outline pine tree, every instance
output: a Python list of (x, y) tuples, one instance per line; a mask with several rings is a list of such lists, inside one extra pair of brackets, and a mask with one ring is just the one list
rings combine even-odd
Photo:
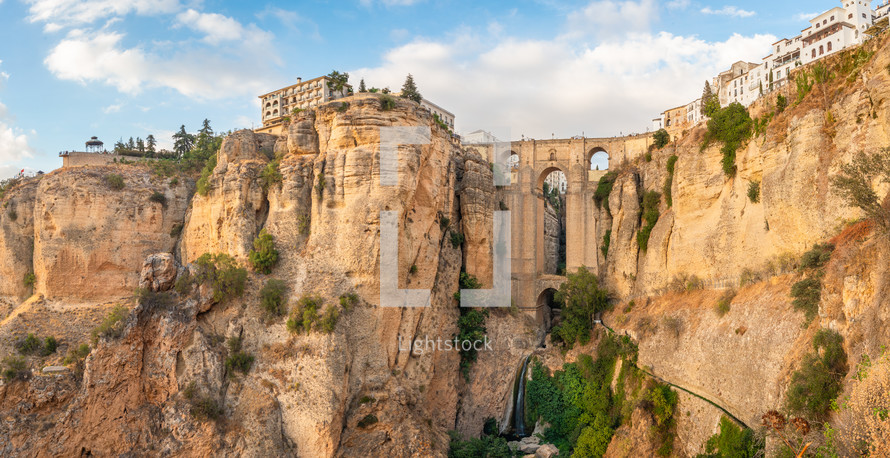
[(183, 124), (179, 131), (173, 135), (174, 143), (174, 149), (177, 154), (181, 157), (187, 153), (192, 149), (194, 142), (194, 136), (187, 133)]
[(706, 81), (703, 91), (701, 101), (701, 114), (705, 117), (711, 117), (720, 107), (719, 102), (719, 98), (712, 90), (708, 81)]
[(402, 87), (401, 93), (401, 97), (404, 98), (415, 101), (417, 103), (421, 103), (422, 97), (418, 90), (413, 78), (413, 76), (409, 73)]
[(148, 152), (155, 152), (156, 142), (155, 137), (151, 134), (149, 134), (146, 139), (146, 147)]
[(366, 86), (363, 77), (360, 81), (359, 88), (359, 92), (362, 93), (367, 92)]
[(145, 145), (143, 140), (139, 137), (137, 137), (136, 142), (136, 149), (141, 152), (144, 152), (145, 150)]

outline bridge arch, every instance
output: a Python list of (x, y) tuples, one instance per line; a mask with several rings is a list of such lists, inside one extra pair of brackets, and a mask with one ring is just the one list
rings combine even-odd
[(600, 145), (589, 150), (586, 155), (586, 163), (589, 167), (590, 170), (608, 170), (611, 157), (607, 151)]
[(565, 207), (568, 182), (567, 170), (555, 165), (551, 165), (544, 168), (538, 176), (535, 194), (537, 198), (537, 219), (535, 239), (535, 246), (537, 253), (537, 260), (536, 271), (546, 275), (558, 275), (563, 274), (566, 268), (566, 214)]

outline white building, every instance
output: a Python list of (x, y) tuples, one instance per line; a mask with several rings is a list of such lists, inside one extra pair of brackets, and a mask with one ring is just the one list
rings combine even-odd
[(663, 117), (652, 118), (652, 127), (653, 131), (656, 131), (663, 128), (664, 124), (664, 120)]
[(291, 115), (294, 110), (301, 110), (315, 107), (323, 103), (349, 95), (352, 91), (351, 85), (347, 84), (340, 91), (332, 91), (326, 83), (330, 80), (326, 75), (303, 82), (301, 78), (297, 78), (296, 84), (258, 96), (261, 100), (261, 117), (264, 128), (280, 125), (283, 121), (285, 116)]
[(737, 102), (745, 106), (749, 105), (759, 97), (759, 90), (757, 84), (752, 84), (754, 76), (750, 74), (752, 70), (757, 68), (759, 64), (741, 61), (732, 64), (730, 69), (721, 73), (714, 79), (713, 88), (717, 93), (721, 106), (726, 106), (732, 103)]
[(467, 144), (488, 144), (500, 142), (494, 135), (487, 131), (483, 130), (477, 130), (461, 136), (462, 143)]
[(422, 98), (421, 105), (429, 110), (432, 114), (436, 116), (446, 125), (453, 131), (454, 129), (454, 124), (455, 116), (450, 112), (446, 110), (424, 98)]
[(687, 115), (687, 122), (689, 126), (693, 126), (705, 119), (701, 112), (702, 111), (701, 98), (699, 98), (689, 103), (686, 107)]

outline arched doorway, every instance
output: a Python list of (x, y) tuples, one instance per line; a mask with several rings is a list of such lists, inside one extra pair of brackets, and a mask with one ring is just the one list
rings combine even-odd
[(552, 288), (545, 288), (538, 296), (536, 303), (536, 316), (537, 322), (542, 324), (545, 330), (549, 330), (554, 326), (559, 324), (561, 313), (563, 307), (562, 303), (557, 301), (556, 296), (556, 289)]
[(587, 160), (590, 170), (608, 170), (610, 157), (608, 153), (601, 147), (596, 148), (592, 149), (588, 152), (588, 160)]
[(566, 265), (566, 194), (568, 184), (566, 174), (558, 168), (550, 167), (543, 171), (538, 180), (538, 187), (536, 194), (539, 199), (539, 219), (538, 223), (539, 259), (538, 270), (545, 275), (565, 275)]

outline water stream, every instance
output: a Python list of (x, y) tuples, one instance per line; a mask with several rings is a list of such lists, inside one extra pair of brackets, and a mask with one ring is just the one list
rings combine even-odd
[(528, 355), (525, 360), (517, 378), (514, 391), (513, 415), (514, 433), (517, 437), (526, 437), (529, 435), (526, 429), (525, 420), (525, 401), (526, 379), (528, 365), (531, 355)]

